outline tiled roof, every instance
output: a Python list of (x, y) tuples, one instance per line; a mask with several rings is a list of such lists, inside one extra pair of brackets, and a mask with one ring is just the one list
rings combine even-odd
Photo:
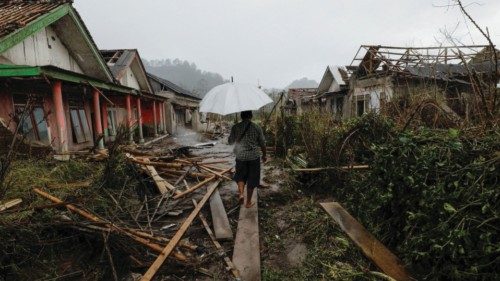
[(0, 1), (0, 38), (1, 38), (17, 30), (22, 28), (39, 17), (62, 5), (66, 3), (71, 3), (71, 1), (51, 1), (47, 0), (29, 1), (12, 0), (10, 1)]

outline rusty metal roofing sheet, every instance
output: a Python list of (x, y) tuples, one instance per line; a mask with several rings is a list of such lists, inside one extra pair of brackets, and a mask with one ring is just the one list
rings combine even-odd
[(22, 28), (39, 17), (66, 3), (70, 3), (72, 1), (53, 1), (43, 0), (35, 1), (27, 1), (14, 0), (10, 1), (0, 1), (0, 38), (1, 38), (17, 30)]

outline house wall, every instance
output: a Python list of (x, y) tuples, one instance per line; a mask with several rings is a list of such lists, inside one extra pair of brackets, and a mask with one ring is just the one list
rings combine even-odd
[(393, 95), (394, 91), (394, 86), (391, 77), (383, 77), (381, 78), (374, 78), (359, 80), (355, 80), (351, 82), (351, 90), (348, 99), (348, 103), (344, 105), (344, 116), (349, 117), (357, 117), (356, 104), (357, 98), (369, 97), (368, 104), (368, 110), (378, 112), (380, 109), (380, 99), (385, 97), (386, 101), (390, 101)]
[(8, 64), (37, 66), (48, 65), (52, 65), (60, 68), (79, 73), (83, 73), (81, 68), (68, 50), (61, 41), (53, 29), (49, 26), (30, 36), (20, 43), (6, 51), (0, 55), (0, 63)]
[(137, 78), (133, 72), (130, 68), (127, 68), (124, 72), (124, 73), (120, 80), (120, 83), (125, 86), (139, 90), (141, 90), (139, 83)]

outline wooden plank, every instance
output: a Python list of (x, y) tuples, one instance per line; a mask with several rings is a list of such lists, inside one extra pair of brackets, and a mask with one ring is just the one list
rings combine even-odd
[(219, 177), (223, 178), (227, 180), (232, 181), (232, 179), (224, 175), (222, 175), (233, 168), (226, 169), (220, 173), (213, 170), (202, 165), (198, 165), (197, 167), (199, 167)]
[(222, 201), (222, 199), (218, 190), (216, 190), (210, 198), (210, 205), (213, 227), (214, 227), (215, 237), (219, 240), (233, 240), (233, 233), (231, 229), (228, 217)]
[(22, 199), (18, 198), (8, 201), (5, 203), (0, 204), (0, 212), (6, 210), (22, 203)]
[(179, 229), (173, 237), (147, 271), (141, 279), (141, 281), (148, 281), (152, 279), (158, 270), (163, 264), (167, 258), (172, 252), (195, 218), (199, 213), (209, 198), (217, 188), (221, 181), (219, 180), (208, 188), (207, 192), (201, 200), (197, 206), (183, 223)]
[(179, 191), (172, 185), (167, 181), (161, 177), (153, 166), (147, 165), (146, 164), (146, 169), (148, 173), (155, 183), (155, 184), (162, 195), (167, 193), (169, 190), (174, 192), (176, 194), (180, 194), (180, 191)]
[(208, 178), (184, 191), (174, 196), (173, 199), (178, 199), (192, 192), (193, 192), (202, 187), (206, 184), (215, 179), (215, 176), (211, 176), (213, 177)]
[[(232, 273), (234, 277), (239, 281), (241, 277), (239, 272), (236, 268), (232, 261), (230, 260), (221, 244), (218, 242), (207, 221), (203, 214), (200, 212), (198, 216), (202, 222), (207, 232), (219, 253), (219, 255), (223, 257), (227, 265), (229, 270), (231, 270)], [(193, 198), (193, 203), (196, 208), (197, 204), (196, 201)], [(218, 191), (217, 189), (216, 192)]]
[[(217, 177), (214, 175), (191, 187), (185, 191), (178, 194), (173, 197), (173, 199), (177, 199), (186, 195), (200, 188), (209, 182), (215, 179)], [(229, 171), (233, 168), (230, 168), (225, 171), (221, 172), (224, 173)]]
[(260, 252), (258, 220), (257, 187), (253, 192), (252, 202), (256, 203), (250, 208), (241, 207), (240, 210), (238, 225), (233, 254), (233, 262), (241, 275), (241, 280), (248, 280), (257, 281), (261, 280)]
[(337, 202), (331, 202), (327, 203), (319, 203), (331, 217), (338, 223), (342, 230), (348, 234), (348, 235), (358, 247), (360, 247), (364, 254), (371, 260), (385, 273), (389, 276), (397, 280), (415, 280), (410, 277), (401, 261), (391, 252), (377, 239), (372, 235), (353, 217)]

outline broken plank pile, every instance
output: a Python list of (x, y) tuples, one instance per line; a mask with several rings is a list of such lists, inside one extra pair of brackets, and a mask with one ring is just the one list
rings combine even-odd
[[(128, 167), (135, 171), (134, 175), (145, 187), (128, 193), (124, 190), (103, 188), (99, 189), (100, 196), (115, 207), (107, 209), (97, 208), (90, 204), (88, 198), (58, 197), (59, 185), (50, 185), (50, 192), (40, 187), (32, 190), (35, 194), (51, 203), (34, 207), (35, 210), (57, 209), (68, 213), (56, 217), (59, 223), (69, 226), (72, 230), (103, 239), (114, 279), (118, 280), (111, 252), (114, 248), (127, 255), (137, 269), (145, 273), (143, 280), (149, 280), (161, 269), (171, 272), (174, 268), (194, 269), (203, 274), (212, 276), (210, 272), (199, 265), (213, 256), (208, 252), (211, 247), (216, 259), (232, 278), (239, 279), (241, 274), (232, 263), (219, 241), (233, 240), (233, 235), (225, 209), (218, 189), (222, 181), (231, 180), (230, 172), (232, 168), (227, 161), (212, 161), (199, 157), (190, 157), (173, 153), (166, 155), (132, 149), (126, 149), (125, 157)], [(201, 212), (208, 201), (210, 205), (212, 228)], [(72, 189), (78, 188), (83, 192), (91, 192), (90, 183), (83, 182)], [(208, 246), (200, 244), (198, 231), (206, 239)], [(200, 219), (196, 226), (192, 225), (196, 218)], [(156, 256), (156, 260), (151, 260), (151, 256)]]
[[(240, 278), (239, 272), (226, 254), (218, 240), (233, 240), (233, 234), (229, 222), (218, 188), (221, 181), (232, 179), (228, 174), (232, 169), (226, 161), (207, 161), (201, 157), (178, 157), (178, 153), (170, 157), (159, 157), (148, 155), (135, 155), (127, 152), (126, 157), (138, 170), (151, 179), (161, 196), (152, 216), (153, 221), (156, 214), (160, 217), (166, 214), (172, 214), (171, 207), (180, 205), (179, 201), (190, 199), (195, 203), (195, 208), (183, 222), (180, 227), (145, 274), (141, 280), (150, 280), (167, 260), (195, 218), (199, 217), (204, 227), (214, 244), (218, 253), (224, 260), (227, 266), (226, 268), (236, 279)], [(206, 202), (210, 202), (210, 207), (214, 230), (211, 229), (201, 211)], [(203, 187), (207, 187), (207, 191), (197, 204), (194, 198)]]

